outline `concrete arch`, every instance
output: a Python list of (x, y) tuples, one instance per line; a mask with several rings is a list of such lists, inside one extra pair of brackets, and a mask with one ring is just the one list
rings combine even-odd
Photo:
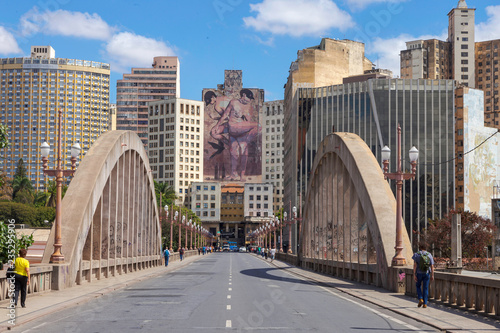
[[(393, 279), (389, 279), (389, 270), (394, 253), (395, 239), (396, 201), (388, 183), (384, 178), (382, 169), (367, 145), (359, 136), (351, 133), (335, 133), (327, 136), (320, 145), (315, 157), (308, 186), (301, 229), (301, 262), (303, 266), (335, 275), (387, 288), (394, 289)], [(409, 264), (412, 255), (412, 251), (408, 235), (405, 231), (404, 236), (404, 254)]]
[[(65, 264), (55, 265), (54, 274), (58, 285), (53, 285), (53, 289), (60, 289), (84, 282), (155, 266), (161, 263), (161, 229), (157, 207), (154, 185), (147, 154), (139, 137), (132, 131), (109, 131), (99, 137), (81, 162), (73, 178), (62, 202), (62, 252), (65, 258)], [(43, 263), (49, 263), (51, 253), (53, 252), (54, 228), (53, 228), (44, 254)]]

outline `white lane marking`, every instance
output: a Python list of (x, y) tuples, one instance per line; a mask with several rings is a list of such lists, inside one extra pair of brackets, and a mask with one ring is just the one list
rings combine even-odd
[(231, 295), (227, 295), (227, 299), (231, 299)]
[(346, 297), (340, 295), (322, 286), (318, 286), (319, 288), (324, 290), (333, 295), (357, 305), (370, 311), (382, 317), (390, 320), (403, 326), (404, 326), (413, 331), (417, 331), (419, 333), (425, 333), (424, 331), (420, 331), (419, 328), (418, 328), (414, 326), (403, 322), (391, 316), (385, 314), (377, 310), (371, 308), (356, 301), (350, 299)]
[(49, 323), (45, 322), (41, 324), (33, 327), (30, 329), (23, 331), (24, 332), (28, 332), (34, 330), (36, 330), (41, 327), (46, 325), (47, 324)]
[(280, 286), (276, 285), (268, 285), (269, 288), (280, 288)]
[(226, 328), (231, 328), (232, 327), (232, 323), (231, 320), (226, 320)]
[(232, 282), (229, 282), (229, 285), (232, 285)]
[(226, 309), (229, 310), (231, 310), (231, 305), (227, 305)]
[(228, 288), (228, 291), (232, 291), (232, 288)]

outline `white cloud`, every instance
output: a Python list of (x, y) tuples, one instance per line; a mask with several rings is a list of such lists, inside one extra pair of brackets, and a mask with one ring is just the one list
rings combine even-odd
[(78, 37), (87, 39), (106, 40), (111, 37), (115, 29), (111, 27), (96, 13), (91, 14), (79, 12), (72, 12), (64, 10), (48, 11), (40, 13), (36, 7), (21, 17), (21, 30), (24, 35), (30, 35), (36, 33), (43, 33), (51, 35), (57, 35)]
[(489, 6), (485, 9), (488, 16), (487, 22), (483, 22), (476, 25), (475, 38), (476, 42), (480, 41), (484, 41), (498, 39), (500, 38), (500, 5), (495, 6)]
[(404, 2), (408, 0), (345, 0), (348, 5), (351, 9), (363, 9), (368, 6), (374, 3), (380, 3), (384, 2), (395, 3)]
[(12, 34), (4, 28), (5, 27), (0, 26), (0, 54), (6, 55), (11, 54), (15, 54), (20, 53), (22, 52), (18, 45), (16, 40)]
[(120, 33), (113, 35), (105, 47), (106, 56), (109, 60), (114, 71), (124, 71), (131, 67), (151, 67), (154, 56), (174, 56), (174, 49), (170, 47), (164, 42), (127, 32), (120, 32)]
[(400, 53), (402, 50), (406, 50), (406, 42), (422, 39), (423, 40), (433, 39), (446, 40), (447, 36), (447, 32), (443, 32), (440, 36), (430, 36), (430, 35), (415, 37), (408, 34), (402, 34), (396, 37), (388, 39), (376, 38), (367, 45), (366, 50), (367, 57), (379, 68), (391, 70), (395, 76), (400, 76)]
[(332, 28), (336, 28), (343, 30), (354, 26), (354, 22), (348, 13), (339, 9), (337, 5), (331, 0), (264, 0), (258, 4), (250, 4), (251, 11), (258, 14), (254, 17), (247, 17), (243, 18), (245, 25), (258, 31), (281, 35), (290, 35), (296, 37), (307, 35), (320, 35), (325, 33)]

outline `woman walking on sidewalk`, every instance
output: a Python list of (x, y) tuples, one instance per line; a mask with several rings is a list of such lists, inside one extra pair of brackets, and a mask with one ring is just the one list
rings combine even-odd
[(19, 257), (15, 261), (15, 267), (14, 271), (15, 275), (15, 289), (14, 302), (17, 307), (19, 296), (19, 292), (21, 292), (21, 305), (24, 309), (26, 307), (25, 304), (27, 292), (27, 285), (29, 285), (30, 279), (29, 260), (25, 259), (27, 252), (26, 248), (19, 251)]

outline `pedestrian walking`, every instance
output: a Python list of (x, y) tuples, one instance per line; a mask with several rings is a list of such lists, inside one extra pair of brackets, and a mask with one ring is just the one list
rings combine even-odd
[(19, 293), (21, 293), (21, 305), (24, 309), (26, 306), (25, 304), (26, 300), (27, 290), (27, 286), (30, 282), (30, 277), (29, 260), (25, 259), (27, 252), (26, 248), (19, 251), (19, 257), (16, 258), (15, 263), (15, 268), (13, 272), (15, 273), (15, 284), (14, 303), (16, 307), (18, 302), (19, 297)]
[(180, 261), (184, 260), (183, 259), (184, 253), (184, 248), (180, 248), (179, 251)]
[(167, 247), (164, 251), (165, 264), (165, 268), (166, 266), (167, 268), (169, 261), (170, 252)]
[(275, 258), (276, 250), (274, 247), (270, 250), (271, 261), (272, 263)]
[(268, 259), (268, 254), (269, 250), (266, 246), (264, 255), (266, 260)]
[(430, 281), (434, 280), (434, 261), (432, 255), (426, 251), (426, 247), (424, 243), (419, 246), (419, 251), (414, 254), (412, 258), (414, 261), (413, 269), (414, 277), (416, 284), (417, 293), (419, 301), (418, 302), (418, 307), (426, 308), (428, 303), (429, 285)]
[(199, 246), (198, 251), (199, 256), (201, 253), (201, 248)]

